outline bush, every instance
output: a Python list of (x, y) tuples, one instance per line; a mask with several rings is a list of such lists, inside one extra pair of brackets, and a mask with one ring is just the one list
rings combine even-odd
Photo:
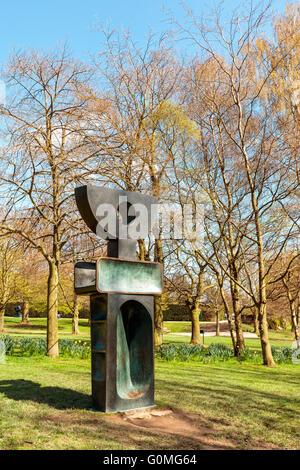
[(288, 328), (291, 324), (288, 318), (281, 318), (280, 321), (280, 327), (284, 329), (288, 329)]
[(272, 330), (276, 330), (280, 329), (280, 320), (278, 319), (269, 318), (268, 321), (268, 328)]

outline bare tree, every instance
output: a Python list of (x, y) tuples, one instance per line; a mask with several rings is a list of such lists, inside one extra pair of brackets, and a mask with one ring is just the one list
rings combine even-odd
[(12, 239), (1, 237), (0, 240), (0, 333), (4, 333), (4, 317), (6, 308), (8, 304), (15, 296), (20, 286), (20, 272), (22, 256), (22, 252), (17, 244)]
[[(97, 99), (93, 110), (97, 115), (97, 102), (102, 116), (103, 102), (106, 103), (104, 115), (107, 131), (111, 136), (111, 144), (112, 152), (108, 150), (99, 169), (99, 179), (108, 184), (132, 191), (149, 192), (163, 202), (165, 195), (165, 176), (173, 154), (169, 151), (175, 138), (172, 117), (175, 113), (172, 103), (175, 98), (180, 81), (181, 67), (176, 61), (173, 52), (164, 37), (157, 39), (150, 34), (145, 47), (140, 47), (132, 41), (130, 34), (120, 36), (109, 32), (105, 33), (106, 42), (104, 51), (95, 59), (96, 67), (106, 90)], [(139, 241), (140, 259), (151, 258), (163, 265), (165, 258), (162, 241), (158, 237), (147, 249), (144, 240)], [(162, 344), (163, 316), (160, 296), (156, 296), (154, 321), (155, 325), (155, 342), (158, 346)]]
[[(57, 323), (59, 274), (63, 250), (74, 233), (78, 217), (75, 212), (73, 197), (74, 186), (82, 178), (90, 176), (92, 172), (89, 162), (95, 164), (95, 154), (86, 138), (88, 100), (86, 91), (91, 75), (87, 67), (71, 58), (64, 46), (53, 52), (47, 53), (34, 51), (14, 53), (5, 68), (4, 74), (7, 83), (8, 95), (7, 106), (0, 106), (0, 112), (4, 122), (4, 132), (7, 145), (2, 151), (1, 179), (2, 183), (2, 196), (7, 208), (1, 227), (5, 231), (23, 239), (42, 254), (48, 264), (49, 271), (47, 293), (47, 312), (48, 316), (47, 329), (47, 354), (51, 357), (58, 356), (58, 338)], [(16, 218), (14, 213), (15, 209), (24, 211)]]
[(296, 246), (293, 250), (290, 246), (289, 250), (286, 250), (273, 266), (269, 276), (276, 280), (268, 285), (268, 298), (273, 301), (277, 301), (281, 299), (286, 299), (289, 307), (292, 330), (294, 333), (296, 341), (299, 341), (300, 337), (299, 330), (299, 307), (300, 285), (300, 275), (299, 252)]
[[(212, 123), (211, 138), (219, 134), (226, 143), (226, 154), (230, 150), (235, 171), (239, 173), (244, 195), (244, 202), (248, 200), (247, 211), (244, 217), (247, 229), (242, 231), (238, 225), (234, 230), (241, 233), (244, 241), (247, 240), (246, 247), (240, 246), (244, 251), (241, 255), (245, 260), (254, 259), (257, 267), (257, 289), (248, 290), (247, 283), (235, 277), (231, 262), (225, 272), (229, 280), (234, 283), (234, 289), (243, 289), (258, 309), (260, 335), (264, 365), (273, 366), (274, 362), (268, 337), (267, 312), (267, 295), (268, 273), (267, 262), (270, 258), (277, 259), (297, 225), (297, 219), (288, 205), (284, 204), (295, 190), (296, 184), (290, 177), (293, 170), (292, 164), (284, 150), (282, 135), (279, 131), (276, 121), (272, 118), (272, 104), (263, 98), (263, 92), (270, 77), (278, 64), (271, 61), (272, 67), (266, 66), (267, 61), (261, 59), (256, 43), (259, 29), (266, 16), (267, 9), (251, 6), (247, 16), (234, 14), (228, 27), (222, 27), (221, 8), (217, 8), (210, 19), (198, 19), (189, 11), (190, 27), (180, 25), (180, 29), (199, 46), (206, 55), (206, 59), (217, 71), (215, 82), (217, 93), (211, 93), (210, 107), (213, 112), (206, 119)], [(276, 213), (280, 215), (276, 218), (277, 232), (266, 229)], [(249, 280), (251, 274), (247, 263), (243, 263), (244, 277)], [(218, 164), (218, 168), (222, 170), (222, 159)], [(227, 225), (229, 231), (231, 225), (230, 221)]]

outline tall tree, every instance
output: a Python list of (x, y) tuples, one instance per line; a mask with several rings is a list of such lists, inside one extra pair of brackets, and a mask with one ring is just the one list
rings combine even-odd
[[(156, 39), (150, 34), (145, 47), (139, 47), (134, 42), (129, 34), (119, 36), (109, 32), (105, 34), (106, 40), (105, 49), (95, 61), (105, 91), (97, 97), (94, 111), (97, 115), (97, 102), (102, 116), (103, 102), (106, 103), (104, 114), (107, 131), (112, 137), (111, 144), (112, 151), (108, 151), (100, 166), (99, 177), (103, 182), (131, 191), (149, 192), (162, 201), (164, 200), (165, 186), (165, 177), (169, 163), (172, 157), (164, 139), (166, 127), (166, 121), (170, 115), (174, 115), (174, 110), (171, 103), (175, 98), (180, 80), (181, 68), (174, 58), (174, 54), (164, 38)], [(155, 325), (155, 344), (159, 346), (162, 342), (163, 318), (161, 300), (160, 296), (156, 296), (154, 321)], [(153, 244), (154, 248), (151, 254), (154, 260), (164, 265), (164, 257), (162, 240), (158, 237)], [(140, 258), (149, 257), (149, 250), (146, 249), (144, 241), (139, 240)]]
[(22, 251), (14, 240), (2, 236), (0, 239), (0, 333), (4, 333), (4, 317), (7, 304), (12, 301), (20, 287), (20, 274), (22, 263)]
[[(73, 236), (77, 218), (74, 212), (73, 194), (75, 183), (92, 172), (90, 164), (94, 154), (85, 138), (87, 125), (86, 114), (88, 98), (84, 91), (88, 85), (91, 75), (86, 66), (75, 60), (69, 55), (64, 46), (53, 52), (20, 52), (12, 54), (4, 72), (8, 89), (7, 104), (0, 106), (0, 113), (3, 119), (3, 132), (7, 145), (2, 151), (1, 178), (3, 191), (2, 196), (6, 204), (7, 211), (1, 225), (2, 230), (22, 238), (41, 253), (47, 262), (49, 271), (47, 293), (47, 355), (54, 358), (58, 355), (58, 327), (57, 320), (59, 275), (62, 253), (69, 239)], [(15, 219), (13, 211), (22, 209), (23, 214)]]
[[(271, 252), (274, 260), (279, 256), (297, 225), (297, 218), (290, 212), (288, 218), (284, 212), (290, 208), (282, 201), (287, 202), (295, 190), (296, 184), (291, 178), (293, 166), (284, 148), (283, 135), (271, 113), (272, 103), (263, 99), (267, 82), (278, 64), (273, 62), (270, 70), (265, 59), (258, 62), (259, 53), (256, 41), (267, 10), (259, 6), (255, 7), (251, 5), (248, 14), (239, 15), (235, 12), (228, 27), (223, 24), (221, 8), (215, 9), (210, 19), (196, 18), (192, 12), (188, 12), (191, 22), (190, 27), (180, 26), (182, 30), (193, 40), (206, 55), (206, 59), (217, 71), (215, 82), (216, 93), (211, 94), (210, 107), (213, 111), (201, 121), (207, 120), (212, 128), (200, 128), (200, 132), (209, 132), (211, 140), (221, 135), (225, 145), (224, 150), (232, 159), (232, 170), (239, 174), (244, 194), (243, 205), (247, 210), (243, 215), (249, 229), (243, 233), (243, 239), (248, 241), (242, 255), (247, 262), (243, 263), (246, 280), (250, 280), (249, 259), (255, 260), (257, 268), (257, 288), (249, 290), (245, 282), (235, 276), (230, 265), (226, 269), (226, 274), (235, 287), (242, 288), (252, 300), (258, 311), (260, 335), (264, 364), (270, 366), (274, 365), (268, 334), (267, 315), (267, 290), (269, 269), (267, 265)], [(217, 169), (222, 171), (222, 159), (218, 164)], [(229, 219), (226, 224), (229, 231), (231, 223)], [(270, 222), (273, 226), (273, 231), (268, 228)], [(216, 50), (216, 39), (219, 48)], [(199, 108), (203, 104), (198, 102)]]

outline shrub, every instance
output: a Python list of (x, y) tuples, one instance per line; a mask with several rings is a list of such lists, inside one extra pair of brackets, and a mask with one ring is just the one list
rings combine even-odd
[(272, 330), (276, 330), (280, 329), (280, 320), (278, 319), (269, 318), (268, 321), (268, 328)]

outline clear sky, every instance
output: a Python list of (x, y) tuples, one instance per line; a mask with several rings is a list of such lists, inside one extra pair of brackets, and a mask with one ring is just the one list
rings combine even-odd
[[(54, 47), (57, 41), (67, 41), (74, 55), (84, 58), (98, 50), (101, 39), (100, 33), (95, 30), (95, 25), (100, 22), (111, 25), (115, 29), (125, 28), (130, 29), (135, 39), (141, 42), (150, 29), (160, 33), (170, 27), (166, 23), (166, 15), (161, 11), (162, 7), (171, 11), (178, 20), (182, 21), (185, 14), (179, 0), (49, 0), (2, 0), (0, 6), (0, 62), (5, 61), (9, 51), (13, 48), (19, 49), (24, 47), (43, 48)], [(197, 13), (206, 11), (212, 2), (205, 0), (186, 0), (186, 5)], [(273, 8), (280, 12), (284, 12), (285, 0), (273, 0)], [(223, 4), (226, 10), (230, 11), (237, 0), (224, 0)]]

